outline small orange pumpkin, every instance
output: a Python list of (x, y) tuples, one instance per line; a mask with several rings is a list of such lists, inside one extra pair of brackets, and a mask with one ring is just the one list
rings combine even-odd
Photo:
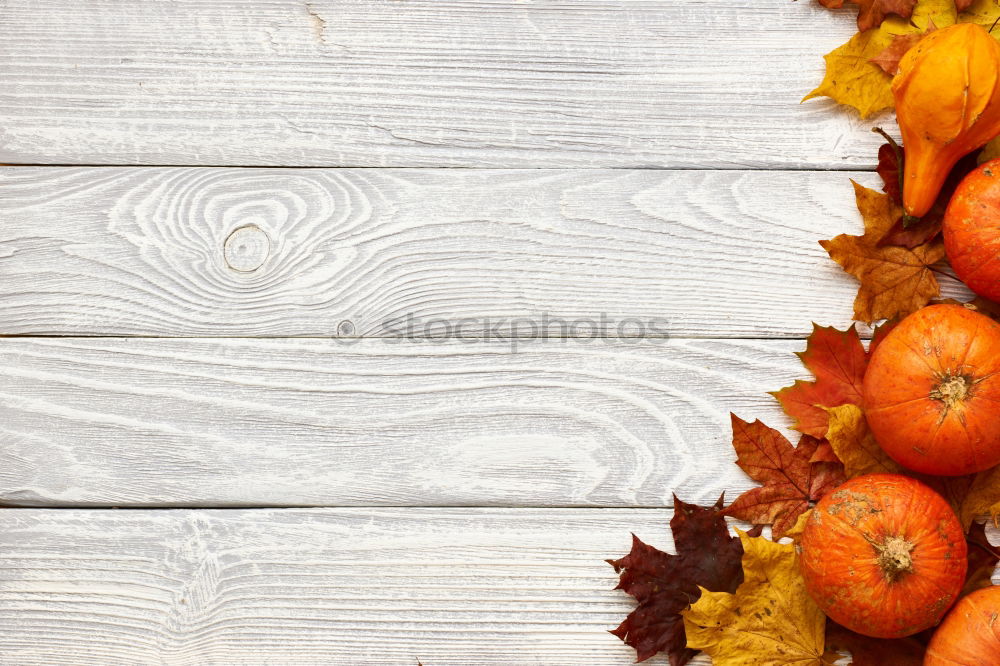
[(902, 135), (905, 154), (903, 199), (906, 213), (920, 218), (931, 209), (949, 173), (962, 157), (986, 144), (1000, 133), (1000, 45), (983, 26), (972, 23), (962, 23), (931, 32), (908, 51), (900, 61), (899, 71), (892, 83), (898, 121)]
[(1000, 587), (995, 586), (976, 591), (960, 600), (947, 616), (935, 633), (927, 649), (923, 666), (988, 666), (1000, 663)]
[(863, 381), (863, 397), (867, 421), (877, 442), (894, 460), (911, 469), (928, 474), (953, 476), (978, 472), (1000, 464), (1000, 323), (960, 305), (936, 305), (924, 308), (907, 317), (888, 334), (873, 353)]
[(967, 548), (963, 529), (948, 503), (930, 488), (914, 479), (900, 475), (872, 474), (852, 479), (821, 499), (807, 520), (800, 542), (800, 567), (810, 596), (829, 617), (851, 630), (864, 635), (881, 638), (898, 638), (914, 634), (937, 624), (962, 590), (967, 566)]
[(962, 281), (978, 294), (990, 300), (1000, 301), (1000, 158), (983, 164), (965, 177), (956, 190), (945, 213), (943, 226), (945, 246), (951, 266)]

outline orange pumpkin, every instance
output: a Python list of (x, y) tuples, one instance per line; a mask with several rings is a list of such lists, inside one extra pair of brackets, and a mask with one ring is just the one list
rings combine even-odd
[(910, 216), (921, 217), (931, 209), (949, 173), (962, 157), (984, 145), (1000, 133), (1000, 45), (983, 26), (963, 22), (930, 33), (909, 50), (901, 60), (892, 87), (905, 153), (903, 200), (905, 210)]
[(989, 587), (975, 592), (961, 599), (947, 616), (935, 633), (927, 649), (923, 666), (991, 666), (1000, 663), (1000, 587)]
[(977, 472), (1000, 464), (1000, 323), (960, 305), (935, 305), (920, 310), (906, 318), (885, 337), (873, 354), (863, 381), (863, 396), (867, 421), (877, 442), (894, 460), (913, 470), (934, 475), (960, 475)]
[(1000, 301), (1000, 159), (987, 162), (972, 172), (961, 182), (950, 201), (944, 217), (944, 241), (949, 260), (957, 275), (976, 293), (990, 300)]
[(818, 606), (832, 619), (857, 633), (880, 638), (898, 638), (914, 634), (935, 625), (952, 604), (963, 586), (967, 564), (966, 540), (961, 525), (947, 502), (930, 488), (912, 478), (900, 475), (874, 474), (852, 479), (821, 499), (807, 520), (800, 542), (800, 567), (809, 593)]

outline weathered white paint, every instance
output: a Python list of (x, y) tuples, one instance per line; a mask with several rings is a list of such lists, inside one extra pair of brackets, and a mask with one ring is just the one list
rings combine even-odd
[(246, 0), (195, 0), (122, 4), (100, 0), (5, 0), (0, 21), (0, 162), (64, 164), (557, 167), (863, 168), (873, 166), (878, 139), (867, 130), (887, 118), (862, 121), (852, 112), (835, 112), (829, 101), (798, 102), (823, 79), (823, 54), (847, 41), (857, 29), (850, 11), (832, 13), (807, 0), (475, 0)]
[[(635, 317), (679, 337), (803, 337), (813, 321), (843, 326), (849, 322), (856, 283), (832, 262), (816, 241), (862, 228), (849, 177), (876, 185), (875, 174), (814, 172), (566, 171), (184, 169), (180, 168), (0, 168), (0, 284), (0, 334), (386, 336), (414, 317), (418, 333), (443, 334), (446, 320), (466, 336), (511, 332), (512, 320), (585, 319), (609, 335), (632, 334)], [(531, 335), (531, 323), (520, 321), (519, 334)], [(580, 324), (574, 334), (586, 336), (593, 326)], [(553, 323), (551, 335), (574, 333)]]
[(28, 664), (216, 664), (315, 663), (426, 666), (466, 664), (631, 664), (635, 653), (608, 633), (631, 609), (633, 601), (622, 592), (612, 592), (617, 577), (603, 559), (624, 555), (630, 547), (630, 528), (654, 545), (668, 547), (670, 510), (637, 510), (344, 509), (338, 510), (167, 511), (9, 510), (0, 513), (0, 649), (5, 663)]
[(6, 339), (0, 340), (0, 502), (60, 506), (76, 504), (169, 506), (244, 505), (670, 506), (672, 491), (691, 501), (713, 501), (724, 491), (732, 495), (754, 485), (734, 464), (728, 411), (780, 427), (789, 423), (767, 392), (806, 375), (793, 351), (803, 348), (799, 341), (671, 340), (665, 343), (618, 340), (521, 342), (515, 354), (507, 344), (470, 341), (437, 344), (384, 341), (147, 339)]
[[(604, 559), (623, 555), (630, 548), (630, 529), (651, 545), (670, 550), (669, 510), (575, 509), (370, 509), (117, 511), (107, 510), (7, 510), (0, 513), (0, 650), (5, 662), (20, 664), (140, 663), (147, 664), (263, 663), (386, 664), (438, 666), (492, 664), (632, 664), (636, 654), (608, 633), (635, 605), (628, 595), (610, 590), (618, 580)], [(1000, 542), (1000, 533), (991, 529), (991, 540)]]

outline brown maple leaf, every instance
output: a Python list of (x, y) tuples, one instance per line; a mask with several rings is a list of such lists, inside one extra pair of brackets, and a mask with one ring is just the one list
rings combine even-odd
[[(872, 28), (879, 26), (888, 15), (893, 14), (905, 19), (911, 16), (918, 0), (846, 0), (846, 1), (859, 6), (857, 21), (859, 31), (863, 32)], [(845, 0), (819, 0), (820, 4), (831, 9), (838, 9), (844, 6)]]
[(684, 666), (698, 651), (688, 648), (681, 613), (702, 595), (699, 587), (713, 591), (733, 593), (743, 581), (742, 561), (743, 549), (739, 539), (730, 535), (721, 511), (724, 501), (722, 497), (713, 507), (702, 507), (682, 502), (674, 495), (674, 514), (670, 522), (677, 554), (668, 554), (644, 543), (634, 536), (631, 552), (620, 560), (607, 560), (621, 576), (618, 587), (637, 599), (638, 606), (612, 633), (637, 651), (637, 661), (643, 661), (660, 652), (667, 653), (671, 666)]
[(861, 284), (854, 305), (854, 319), (868, 323), (908, 314), (924, 306), (932, 299), (940, 295), (940, 287), (930, 267), (945, 257), (943, 244), (936, 240), (912, 249), (894, 246), (879, 246), (879, 242), (902, 215), (901, 209), (886, 195), (854, 183), (857, 203), (865, 222), (865, 233), (861, 236), (842, 234), (820, 244), (844, 270), (857, 278)]
[(782, 434), (758, 421), (749, 423), (732, 414), (733, 445), (738, 455), (737, 465), (763, 486), (745, 492), (723, 512), (727, 515), (756, 524), (771, 524), (773, 539), (779, 539), (793, 526), (800, 515), (809, 509), (812, 504), (844, 481), (843, 467), (839, 462), (813, 461), (822, 441), (804, 434), (797, 446), (793, 446)]
[(815, 381), (798, 380), (793, 385), (771, 393), (779, 402), (786, 413), (794, 419), (794, 428), (806, 434), (819, 438), (825, 437), (830, 417), (824, 408), (833, 407), (845, 404), (862, 404), (862, 392), (861, 387), (868, 361), (868, 356), (855, 327), (842, 332), (832, 327), (823, 327), (813, 324), (813, 330), (808, 339), (805, 351), (797, 354), (804, 365), (815, 377)]

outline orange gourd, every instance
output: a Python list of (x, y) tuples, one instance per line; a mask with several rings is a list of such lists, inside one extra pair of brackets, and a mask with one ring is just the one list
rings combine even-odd
[(1000, 663), (1000, 588), (995, 586), (979, 590), (961, 599), (947, 616), (935, 633), (928, 647), (923, 666), (988, 666)]
[(950, 201), (944, 217), (943, 227), (945, 246), (950, 263), (959, 278), (978, 294), (990, 300), (1000, 301), (1000, 159), (987, 162), (971, 172), (959, 185)]
[(1000, 134), (1000, 45), (981, 25), (964, 23), (931, 32), (907, 52), (900, 62), (899, 71), (891, 84), (905, 151), (903, 200), (906, 213), (917, 218), (925, 215), (933, 205), (950, 171), (963, 156), (981, 147)]
[(922, 309), (904, 319), (886, 336), (873, 353), (863, 381), (863, 397), (867, 421), (877, 442), (894, 460), (911, 469), (928, 474), (954, 476), (981, 471), (1000, 463), (1000, 323), (960, 305), (934, 305)]
[(954, 512), (943, 498), (921, 482), (901, 475), (873, 474), (852, 479), (821, 499), (806, 521), (800, 544), (800, 568), (810, 596), (830, 618), (857, 633), (880, 638), (898, 638), (914, 634), (937, 624), (962, 590), (967, 567), (967, 547), (964, 532)]

